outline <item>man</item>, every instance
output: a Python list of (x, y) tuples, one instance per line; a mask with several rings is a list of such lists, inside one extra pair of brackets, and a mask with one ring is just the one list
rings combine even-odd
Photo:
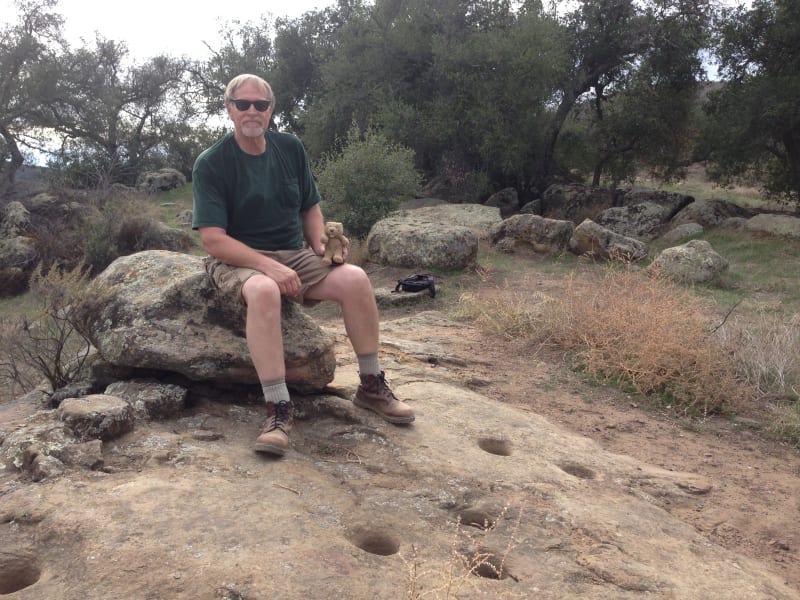
[(357, 357), (361, 382), (353, 400), (356, 405), (374, 411), (390, 423), (410, 423), (415, 417), (410, 407), (396, 398), (388, 386), (378, 359), (379, 334), (378, 313), (371, 283), (362, 268), (348, 264), (328, 266), (321, 261), (325, 248), (321, 241), (324, 225), (320, 198), (300, 139), (268, 128), (276, 100), (269, 84), (258, 76), (245, 74), (235, 77), (225, 89), (225, 106), (235, 129), (198, 156), (193, 171), (194, 205), (193, 228), (197, 229), (209, 257), (205, 263), (214, 284), (222, 291), (237, 293), (246, 306), (245, 330), (248, 348), (262, 386), (267, 405), (267, 422), (253, 449), (279, 456), (285, 454), (293, 421), (292, 404), (286, 384), (280, 317), (282, 296), (307, 304), (329, 299), (340, 304), (346, 331)]

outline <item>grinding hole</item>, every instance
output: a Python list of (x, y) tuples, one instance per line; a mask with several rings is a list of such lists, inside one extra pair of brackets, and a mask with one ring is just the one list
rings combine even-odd
[(400, 546), (399, 542), (391, 535), (383, 531), (363, 528), (364, 529), (358, 529), (351, 533), (350, 540), (355, 546), (368, 553), (383, 556), (387, 556), (395, 554), (399, 552)]
[(483, 438), (478, 441), (479, 447), (486, 452), (492, 454), (502, 456), (510, 456), (512, 452), (510, 443), (506, 440), (490, 438)]
[(508, 570), (508, 565), (504, 564), (503, 557), (482, 549), (478, 552), (471, 555), (464, 555), (471, 573), (476, 576), (487, 579), (501, 580), (511, 576)]
[(41, 575), (40, 570), (33, 557), (6, 553), (0, 550), (0, 595), (10, 594), (26, 588), (36, 583), (39, 579)]
[(477, 509), (465, 509), (459, 513), (460, 521), (463, 525), (470, 526), (485, 530), (493, 528), (496, 523), (496, 517), (494, 517), (487, 512)]
[(591, 469), (575, 464), (567, 464), (565, 465), (560, 465), (560, 468), (565, 472), (576, 477), (583, 479), (592, 479), (595, 477), (595, 473)]

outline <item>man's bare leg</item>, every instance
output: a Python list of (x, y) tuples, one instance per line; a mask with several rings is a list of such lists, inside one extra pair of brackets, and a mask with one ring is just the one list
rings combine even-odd
[(272, 279), (263, 275), (256, 275), (247, 280), (242, 288), (242, 294), (247, 306), (246, 325), (246, 338), (251, 357), (261, 383), (267, 405), (267, 420), (261, 435), (257, 439), (254, 446), (256, 451), (279, 455), (283, 455), (288, 445), (288, 438), (293, 422), (293, 414), (289, 393), (285, 381), (285, 367), (281, 326), (281, 295), (277, 285)]
[(379, 317), (373, 289), (368, 277), (360, 267), (344, 264), (333, 269), (325, 279), (311, 287), (304, 296), (311, 299), (336, 301), (341, 307), (346, 331), (358, 359), (361, 381), (354, 400), (357, 405), (375, 412), (390, 423), (408, 423), (414, 420), (414, 413), (410, 407), (396, 398), (386, 383), (377, 355), (379, 347)]

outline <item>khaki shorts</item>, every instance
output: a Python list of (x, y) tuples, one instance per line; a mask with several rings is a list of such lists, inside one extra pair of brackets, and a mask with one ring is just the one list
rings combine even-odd
[[(301, 280), (301, 288), (297, 295), (287, 298), (310, 307), (320, 300), (305, 299), (304, 296), (308, 289), (323, 280), (334, 267), (325, 264), (320, 256), (315, 253), (309, 247), (298, 250), (266, 251), (258, 251), (262, 254), (288, 267), (297, 272)], [(245, 302), (241, 293), (244, 283), (252, 276), (263, 273), (251, 268), (231, 266), (213, 257), (207, 256), (204, 261), (206, 270), (215, 288), (224, 293), (236, 294), (240, 301)]]

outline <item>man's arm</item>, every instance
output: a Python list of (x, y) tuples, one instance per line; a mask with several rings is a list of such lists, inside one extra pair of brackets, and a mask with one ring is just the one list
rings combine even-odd
[(302, 219), (304, 236), (310, 248), (318, 255), (324, 255), (325, 247), (321, 240), (324, 232), (324, 218), (319, 204), (317, 203), (307, 210), (301, 213)]
[(264, 255), (228, 235), (225, 230), (219, 227), (199, 227), (198, 231), (205, 250), (211, 255), (225, 263), (236, 266), (250, 268), (260, 271), (275, 281), (283, 295), (294, 296), (299, 292), (301, 284), (299, 276), (295, 271)]

